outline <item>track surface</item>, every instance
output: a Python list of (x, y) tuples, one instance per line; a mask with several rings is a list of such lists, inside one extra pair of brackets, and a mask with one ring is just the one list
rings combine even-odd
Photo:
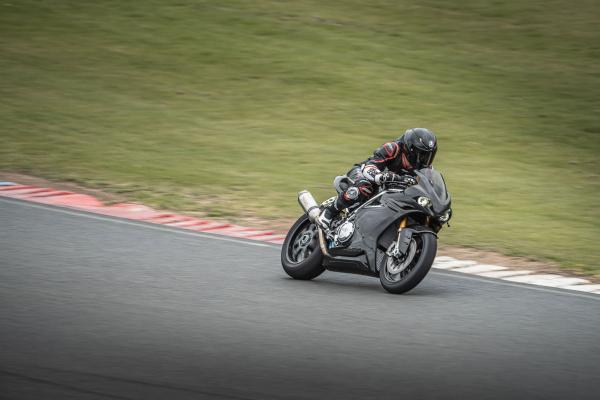
[(280, 267), (278, 247), (95, 216), (10, 200), (0, 200), (0, 399), (306, 399), (459, 398), (496, 399), (518, 398), (561, 399), (598, 398), (600, 391), (600, 297), (469, 277), (457, 273), (433, 271), (417, 289), (403, 297), (385, 294), (375, 278), (327, 273), (309, 283), (289, 280)]

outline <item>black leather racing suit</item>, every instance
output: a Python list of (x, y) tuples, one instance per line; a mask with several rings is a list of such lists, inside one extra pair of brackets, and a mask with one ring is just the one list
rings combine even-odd
[(347, 174), (352, 183), (347, 190), (340, 194), (336, 200), (329, 208), (332, 215), (336, 215), (343, 209), (351, 206), (357, 203), (362, 203), (371, 197), (375, 192), (376, 187), (380, 184), (378, 175), (386, 170), (401, 175), (411, 174), (408, 169), (410, 165), (404, 152), (404, 147), (401, 138), (394, 141), (386, 143), (374, 151), (372, 156), (360, 163), (356, 164)]

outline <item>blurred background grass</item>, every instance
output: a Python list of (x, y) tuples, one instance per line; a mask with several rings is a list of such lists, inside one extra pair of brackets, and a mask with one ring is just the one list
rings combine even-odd
[(455, 217), (441, 241), (559, 262), (564, 267), (600, 274), (598, 250), (600, 117), (600, 7), (598, 1), (475, 1), (312, 1), (93, 1), (38, 0), (0, 3), (0, 169), (81, 183), (88, 186), (125, 193), (129, 198), (164, 208), (187, 210), (202, 208), (215, 216), (231, 217), (251, 213), (266, 218), (291, 218), (300, 212), (295, 196), (297, 191), (307, 187), (321, 200), (331, 195), (330, 180), (367, 156), (382, 143), (415, 126), (428, 127), (438, 133), (440, 149), (435, 167), (443, 172), (453, 196)]

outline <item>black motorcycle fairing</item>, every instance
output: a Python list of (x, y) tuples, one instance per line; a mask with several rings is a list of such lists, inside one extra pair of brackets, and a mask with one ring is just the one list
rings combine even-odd
[(418, 178), (418, 184), (406, 188), (404, 192), (408, 197), (415, 199), (421, 196), (428, 197), (432, 203), (430, 211), (431, 215), (440, 215), (449, 210), (451, 203), (451, 197), (447, 190), (445, 182), (441, 173), (431, 167), (414, 171)]
[(335, 256), (337, 257), (325, 257), (323, 265), (324, 265), (328, 271), (350, 273), (371, 276), (377, 276), (378, 273), (371, 270), (367, 265), (366, 255), (362, 255), (358, 257)]
[[(424, 212), (417, 210), (406, 204), (407, 209), (399, 209), (398, 206), (404, 203), (398, 199), (403, 196), (402, 192), (396, 192), (382, 195), (381, 204), (376, 206), (366, 206), (357, 211), (354, 221), (355, 223), (355, 231), (353, 237), (346, 246), (350, 248), (364, 249), (364, 254), (358, 258), (348, 259), (355, 263), (359, 260), (358, 265), (352, 265), (353, 271), (345, 271), (364, 274), (378, 274), (376, 262), (376, 256), (378, 244), (383, 234), (388, 232), (390, 237), (385, 243), (395, 240), (399, 220), (411, 215), (416, 217), (419, 215), (424, 217)], [(344, 262), (345, 257), (338, 257), (331, 253), (331, 258), (339, 261)], [(330, 269), (328, 261), (325, 265)], [(359, 271), (355, 270), (360, 266)]]
[(364, 254), (364, 250), (359, 248), (343, 247), (335, 247), (328, 250), (329, 254), (333, 256), (346, 256), (355, 257)]
[[(325, 265), (327, 269), (369, 275), (379, 274), (376, 265), (378, 245), (386, 249), (397, 237), (399, 221), (407, 217), (412, 221), (416, 221), (418, 225), (423, 225), (427, 218), (438, 216), (449, 210), (451, 201), (441, 174), (432, 168), (425, 168), (414, 172), (418, 178), (418, 183), (403, 190), (386, 190), (370, 202), (350, 213), (348, 220), (353, 220), (355, 225), (354, 233), (350, 241), (344, 244), (343, 248), (354, 249), (363, 249), (364, 253), (353, 257), (341, 248), (332, 248), (329, 257), (325, 257)], [(411, 229), (411, 234), (431, 233), (435, 235), (441, 227), (436, 218), (431, 218), (431, 230), (422, 226), (418, 229)], [(422, 196), (428, 197), (431, 201), (430, 207), (418, 205), (418, 198)]]

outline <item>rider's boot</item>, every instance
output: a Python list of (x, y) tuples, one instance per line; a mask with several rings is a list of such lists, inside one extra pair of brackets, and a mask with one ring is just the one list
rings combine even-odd
[(332, 221), (334, 217), (332, 214), (331, 210), (329, 208), (325, 208), (317, 218), (316, 221), (319, 226), (325, 230), (328, 231), (330, 227)]
[(316, 222), (320, 227), (326, 231), (329, 231), (331, 224), (332, 220), (338, 215), (340, 211), (337, 207), (337, 202), (333, 202), (333, 203), (323, 209), (318, 218), (317, 216)]

